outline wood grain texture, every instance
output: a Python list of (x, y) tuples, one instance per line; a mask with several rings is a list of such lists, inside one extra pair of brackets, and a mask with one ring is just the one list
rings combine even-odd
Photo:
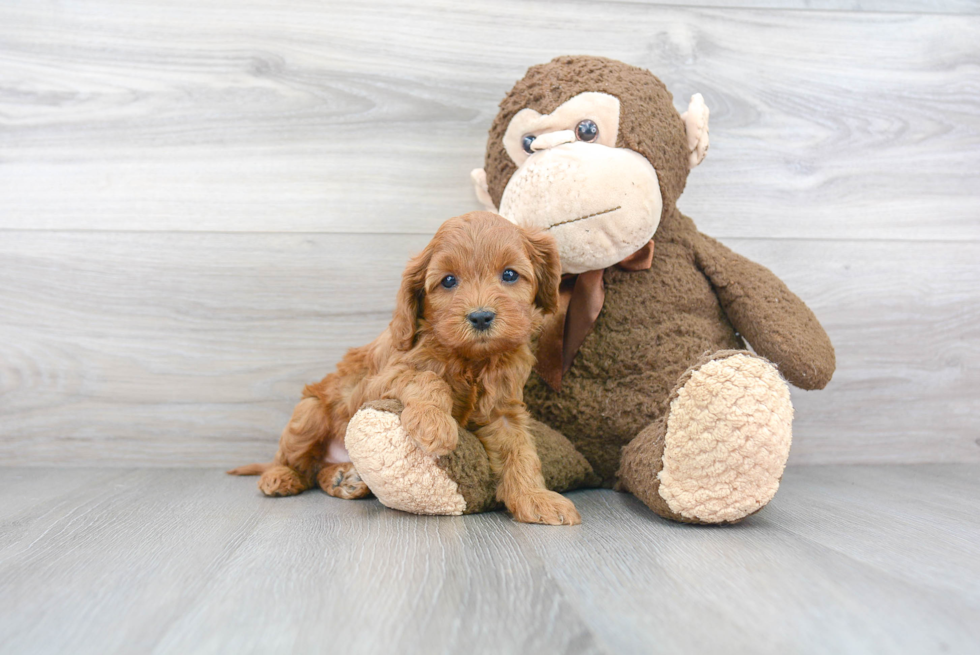
[(0, 229), (393, 232), (430, 234), (443, 219), (476, 206), (467, 173), (481, 164), (486, 132), (500, 97), (529, 66), (567, 52), (603, 54), (651, 69), (664, 79), (682, 107), (691, 93), (702, 92), (712, 110), (712, 148), (706, 163), (696, 171), (681, 205), (710, 234), (721, 237), (806, 237), (810, 238), (980, 239), (980, 54), (980, 16), (685, 7), (613, 2), (559, 6), (549, 2), (458, 3), (449, 1), (348, 3), (239, 1), (106, 3), (94, 0), (59, 6), (16, 1), (0, 7), (0, 149)]
[(673, 5), (689, 7), (702, 7), (756, 9), (787, 9), (809, 11), (873, 12), (903, 13), (972, 14), (980, 13), (980, 3), (975, 0), (623, 0), (645, 5)]
[[(125, 233), (62, 234), (15, 232), (0, 243), (0, 305), (5, 308), (0, 334), (1, 462), (19, 465), (66, 463), (79, 465), (224, 466), (269, 458), (303, 385), (329, 373), (347, 348), (369, 342), (388, 325), (403, 262), (426, 243), (423, 237), (394, 235)], [(838, 370), (828, 390), (793, 393), (797, 413), (792, 463), (863, 462), (980, 461), (980, 397), (980, 350), (980, 243), (893, 243), (732, 239), (729, 246), (769, 267), (814, 308), (837, 347)]]
[(0, 469), (0, 652), (15, 654), (139, 652), (170, 653), (244, 652), (559, 653), (973, 653), (980, 638), (975, 616), (980, 609), (980, 521), (969, 500), (980, 494), (980, 473), (976, 466), (791, 467), (776, 498), (765, 511), (732, 528), (710, 528), (672, 524), (656, 517), (631, 496), (605, 491), (572, 493), (584, 519), (582, 527), (554, 528), (517, 524), (501, 513), (461, 517), (419, 517), (385, 509), (376, 500), (343, 501), (313, 492), (289, 499), (262, 499), (251, 481), (208, 470)]
[[(657, 633), (657, 651), (711, 653), (815, 652), (851, 653), (972, 651), (980, 641), (980, 630), (973, 619), (978, 607), (976, 591), (980, 577), (976, 561), (980, 531), (976, 512), (961, 513), (976, 495), (977, 467), (887, 467), (807, 467), (788, 470), (776, 498), (765, 511), (736, 526), (717, 530), (671, 524), (654, 517), (632, 496), (595, 493), (572, 495), (583, 512), (582, 533), (574, 542), (556, 533), (533, 532), (510, 526), (526, 547), (549, 558), (559, 587), (582, 602), (586, 616), (602, 618), (601, 636), (614, 652), (651, 652), (642, 630)], [(947, 505), (931, 501), (952, 491), (958, 499)], [(944, 481), (936, 480), (951, 470), (960, 474)]]
[(387, 326), (404, 261), (425, 245), (427, 238), (320, 235), (155, 233), (151, 234), (60, 234), (20, 232), (0, 242), (0, 303), (5, 309), (0, 335), (0, 392), (3, 398), (0, 462), (93, 460), (161, 465), (224, 465), (244, 458), (267, 457), (304, 384), (329, 373), (347, 348), (369, 342)]
[(980, 461), (978, 300), (980, 223), (980, 18), (976, 3), (858, 0), (720, 0), (716, 2), (413, 2), (393, 0), (359, 3), (246, 0), (39, 3), (11, 0), (0, 5), (0, 463), (17, 464), (220, 466), (267, 457), (301, 387), (328, 372), (347, 347), (366, 343), (385, 327), (402, 264), (445, 218), (476, 207), (467, 173), (481, 164), (486, 134), (500, 97), (529, 66), (563, 53), (599, 53), (652, 69), (682, 99), (702, 91), (712, 109), (712, 152), (692, 176), (680, 206), (705, 231), (771, 268), (814, 308), (838, 348), (839, 370), (827, 391), (793, 394), (797, 412), (792, 463)]

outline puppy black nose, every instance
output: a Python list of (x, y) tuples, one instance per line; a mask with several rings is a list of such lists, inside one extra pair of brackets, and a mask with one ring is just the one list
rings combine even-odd
[(488, 310), (481, 309), (468, 314), (467, 317), (473, 328), (479, 331), (484, 331), (489, 329), (495, 317), (495, 313)]

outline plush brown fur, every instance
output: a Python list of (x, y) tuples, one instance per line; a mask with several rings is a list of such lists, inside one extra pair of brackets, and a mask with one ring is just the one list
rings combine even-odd
[(746, 347), (743, 336), (759, 354), (772, 361), (787, 380), (804, 389), (820, 389), (828, 383), (836, 366), (833, 346), (812, 312), (769, 270), (750, 261), (703, 234), (674, 206), (688, 178), (688, 149), (684, 125), (664, 84), (648, 71), (600, 57), (571, 56), (532, 67), (504, 98), (490, 131), (486, 155), (486, 174), (490, 195), (497, 205), (516, 167), (503, 148), (502, 137), (514, 115), (526, 106), (546, 114), (580, 93), (598, 90), (621, 99), (617, 145), (643, 154), (656, 169), (663, 198), (663, 211), (655, 242), (653, 264), (649, 270), (631, 272), (612, 267), (604, 270), (605, 298), (603, 308), (557, 393), (534, 374), (525, 389), (525, 398), (534, 417), (563, 433), (589, 461), (605, 487), (617, 484), (639, 491), (651, 485), (648, 478), (618, 479), (622, 447), (662, 419), (668, 410), (667, 402), (680, 377), (705, 354)]
[[(312, 487), (315, 481), (330, 494), (348, 499), (369, 493), (349, 464), (323, 464), (328, 443), (343, 439), (350, 417), (366, 402), (389, 398), (403, 402), (402, 424), (427, 452), (440, 457), (456, 449), (459, 425), (473, 431), (486, 449), (497, 483), (497, 497), (519, 521), (552, 524), (577, 524), (581, 520), (571, 501), (547, 489), (531, 435), (522, 390), (535, 362), (529, 344), (545, 314), (555, 311), (560, 267), (556, 245), (548, 234), (526, 231), (489, 212), (475, 212), (446, 221), (423, 252), (409, 262), (403, 277), (390, 327), (370, 344), (350, 350), (332, 373), (316, 384), (308, 385), (281, 437), (275, 461), (267, 465), (250, 465), (228, 472), (240, 475), (261, 473), (259, 489), (269, 496), (294, 495)], [(496, 313), (489, 330), (475, 331), (466, 316), (482, 308)], [(507, 267), (520, 274), (517, 282), (504, 282), (500, 276)], [(441, 283), (449, 274), (458, 278), (458, 286), (447, 290)]]
[(647, 70), (607, 58), (583, 56), (561, 56), (548, 63), (532, 66), (505, 96), (489, 131), (485, 162), (488, 190), (495, 206), (499, 207), (505, 187), (517, 168), (502, 146), (504, 135), (512, 119), (521, 109), (530, 108), (544, 114), (550, 113), (573, 97), (585, 92), (602, 92), (619, 98), (621, 106), (616, 147), (634, 150), (648, 159), (657, 172), (664, 208), (672, 207), (684, 189), (689, 171), (688, 150), (683, 121), (672, 105), (672, 96), (663, 83)]

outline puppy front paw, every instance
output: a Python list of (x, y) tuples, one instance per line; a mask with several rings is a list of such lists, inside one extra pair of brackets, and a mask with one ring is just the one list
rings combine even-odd
[(401, 414), (402, 425), (426, 453), (436, 456), (442, 456), (454, 451), (458, 444), (458, 424), (452, 416), (436, 407), (432, 406), (408, 404)]
[(563, 496), (555, 492), (546, 490), (535, 490), (527, 493), (523, 493), (505, 501), (506, 506), (516, 520), (520, 522), (553, 525), (577, 525), (581, 523), (581, 518), (573, 503)]

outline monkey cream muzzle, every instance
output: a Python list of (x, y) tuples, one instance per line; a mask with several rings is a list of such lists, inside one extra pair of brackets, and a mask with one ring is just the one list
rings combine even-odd
[(633, 254), (651, 239), (660, 221), (662, 202), (657, 174), (646, 158), (632, 150), (576, 141), (541, 150), (526, 158), (504, 190), (499, 213), (517, 224), (548, 230), (558, 242), (564, 273), (577, 273), (609, 267)]
[(554, 223), (547, 228), (549, 230), (564, 225), (604, 215), (618, 210), (622, 208), (620, 205), (612, 208), (575, 218), (561, 221)]

